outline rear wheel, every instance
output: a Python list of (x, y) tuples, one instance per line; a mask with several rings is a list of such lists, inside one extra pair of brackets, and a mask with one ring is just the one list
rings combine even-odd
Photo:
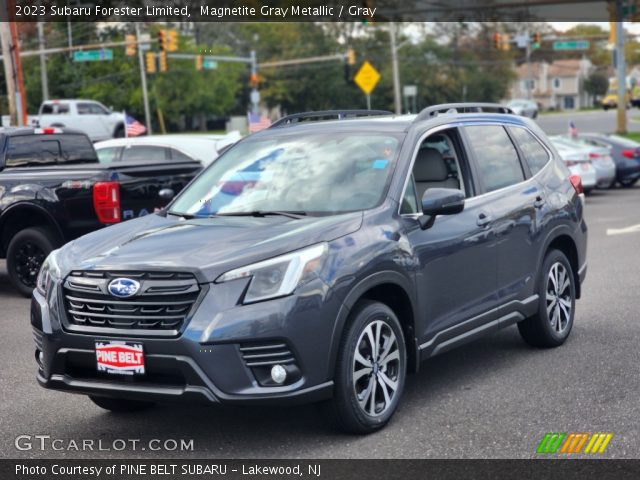
[(133, 400), (116, 398), (104, 397), (90, 395), (89, 398), (93, 403), (103, 409), (118, 413), (139, 411), (151, 408), (156, 404), (152, 402)]
[(55, 237), (50, 231), (40, 228), (27, 228), (16, 233), (9, 243), (7, 251), (7, 268), (10, 280), (16, 289), (24, 296), (30, 296), (36, 285), (36, 279), (42, 264), (51, 251), (55, 249), (56, 242)]
[(571, 265), (564, 253), (558, 250), (551, 250), (545, 258), (540, 274), (538, 292), (540, 298), (538, 312), (533, 316), (517, 324), (523, 340), (532, 346), (549, 348), (563, 345), (570, 333), (574, 322), (576, 293), (575, 278)]
[(125, 137), (125, 130), (123, 125), (119, 125), (115, 130), (114, 134), (114, 138), (121, 138)]
[(323, 405), (329, 418), (336, 427), (345, 432), (362, 434), (374, 432), (386, 425), (396, 410), (403, 391), (406, 374), (406, 350), (402, 328), (394, 312), (387, 306), (379, 302), (367, 301), (361, 303), (354, 311), (341, 343), (336, 366), (334, 398)]
[(628, 179), (624, 179), (626, 180), (620, 180), (620, 184), (625, 188), (630, 188), (634, 186), (637, 183), (638, 179), (632, 179), (634, 180)]

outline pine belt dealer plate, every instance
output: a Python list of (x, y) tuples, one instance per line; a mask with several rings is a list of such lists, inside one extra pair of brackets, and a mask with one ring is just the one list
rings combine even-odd
[(96, 341), (95, 345), (97, 366), (98, 371), (110, 374), (125, 375), (143, 375), (145, 370), (143, 344), (135, 343), (111, 341)]

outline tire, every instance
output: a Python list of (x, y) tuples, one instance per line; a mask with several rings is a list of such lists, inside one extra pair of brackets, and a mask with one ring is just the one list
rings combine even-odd
[(626, 179), (624, 180), (620, 180), (620, 183), (622, 187), (626, 188), (630, 188), (634, 186), (637, 183), (638, 179), (628, 180), (630, 179)]
[(593, 192), (594, 188), (595, 187), (592, 187), (588, 188), (583, 188), (583, 191), (585, 195), (589, 195)]
[(119, 413), (133, 412), (145, 410), (154, 407), (155, 403), (146, 401), (132, 400), (126, 399), (105, 397), (89, 395), (90, 400), (96, 405), (101, 408), (112, 412)]
[(123, 125), (118, 125), (120, 126), (117, 126), (114, 132), (114, 138), (121, 138), (125, 137), (125, 130)]
[[(335, 384), (333, 399), (325, 402), (322, 406), (331, 423), (340, 430), (347, 433), (366, 434), (379, 430), (387, 424), (396, 410), (403, 392), (407, 368), (406, 349), (402, 328), (397, 317), (391, 309), (382, 303), (371, 301), (363, 301), (356, 306), (351, 315), (339, 347), (334, 380)], [(370, 360), (374, 342), (382, 351), (377, 358), (383, 358), (372, 363)], [(354, 382), (355, 372), (361, 372), (360, 378)], [(380, 335), (382, 342), (375, 342), (376, 335)], [(362, 360), (355, 359), (357, 351)], [(394, 391), (392, 384), (396, 387)]]
[(8, 246), (6, 263), (10, 281), (19, 293), (27, 297), (31, 296), (36, 283), (37, 275), (42, 264), (51, 251), (55, 249), (57, 244), (55, 236), (48, 230), (41, 228), (27, 228), (16, 233), (11, 239)]
[[(533, 316), (519, 323), (518, 328), (521, 335), (525, 342), (534, 347), (549, 348), (557, 347), (563, 344), (569, 336), (574, 322), (576, 293), (575, 276), (570, 263), (564, 253), (558, 250), (552, 250), (545, 256), (538, 281), (538, 294), (540, 298), (538, 312)], [(560, 295), (557, 295), (556, 283), (561, 283)]]

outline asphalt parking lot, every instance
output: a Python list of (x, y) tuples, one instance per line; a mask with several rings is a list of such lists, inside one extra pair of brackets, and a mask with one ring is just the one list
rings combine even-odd
[[(586, 199), (590, 234), (588, 275), (572, 334), (565, 346), (554, 350), (536, 350), (523, 343), (514, 327), (425, 362), (420, 373), (409, 378), (401, 407), (387, 429), (366, 437), (346, 436), (330, 431), (314, 406), (290, 408), (221, 408), (166, 406), (142, 413), (125, 415), (105, 413), (84, 397), (43, 390), (36, 384), (28, 300), (17, 295), (9, 285), (4, 263), (0, 263), (0, 307), (2, 327), (0, 338), (0, 429), (3, 433), (0, 448), (0, 457), (19, 458), (53, 457), (88, 458), (216, 457), (221, 458), (525, 458), (535, 456), (536, 447), (546, 432), (611, 432), (614, 436), (604, 456), (609, 458), (638, 457), (640, 446), (638, 399), (640, 395), (640, 321), (637, 304), (640, 288), (640, 229), (627, 228), (640, 224), (640, 187), (597, 192)], [(90, 451), (16, 450), (14, 438), (23, 435), (47, 435), (64, 440), (102, 439), (108, 446), (115, 439), (156, 439), (194, 439), (193, 451)]]

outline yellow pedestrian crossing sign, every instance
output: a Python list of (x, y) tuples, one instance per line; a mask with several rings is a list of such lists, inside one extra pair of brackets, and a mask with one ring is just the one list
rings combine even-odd
[(367, 61), (365, 61), (360, 68), (354, 77), (354, 81), (366, 95), (369, 95), (373, 90), (377, 84), (380, 78), (379, 72)]

